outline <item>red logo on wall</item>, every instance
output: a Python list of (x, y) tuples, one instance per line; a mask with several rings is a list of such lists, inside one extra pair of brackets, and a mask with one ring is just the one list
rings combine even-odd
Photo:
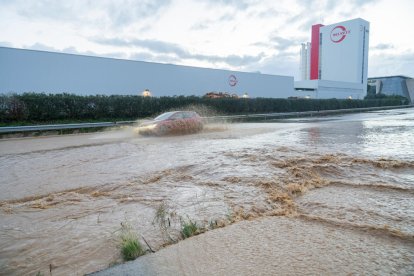
[(343, 26), (336, 26), (336, 27), (332, 29), (330, 36), (331, 41), (335, 43), (339, 43), (345, 39), (348, 33), (349, 35), (350, 31), (348, 30)]
[(234, 86), (236, 85), (238, 81), (235, 75), (230, 75), (228, 79), (228, 82), (230, 86)]

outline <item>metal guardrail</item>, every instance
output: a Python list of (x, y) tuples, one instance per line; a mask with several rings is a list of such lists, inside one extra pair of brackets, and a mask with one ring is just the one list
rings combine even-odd
[(293, 112), (275, 113), (257, 114), (235, 115), (227, 116), (223, 116), (205, 117), (204, 119), (210, 120), (221, 119), (225, 120), (228, 119), (230, 120), (235, 119), (246, 119), (244, 120), (259, 118), (267, 119), (290, 118), (295, 117), (318, 116), (322, 116), (336, 114), (353, 113), (357, 112), (370, 111), (383, 110), (392, 109), (407, 108), (414, 107), (414, 105), (404, 105), (400, 106), (387, 106), (377, 107), (359, 108), (345, 109), (325, 110), (315, 111)]
[(5, 133), (31, 132), (40, 131), (47, 131), (58, 130), (73, 129), (92, 128), (107, 127), (111, 127), (131, 124), (137, 121), (121, 121), (119, 122), (109, 122), (89, 123), (67, 124), (42, 125), (30, 126), (22, 126), (4, 127), (0, 127), (0, 133), (4, 134)]
[[(387, 106), (381, 107), (359, 108), (349, 109), (327, 110), (317, 111), (295, 112), (276, 113), (256, 114), (221, 116), (203, 117), (206, 121), (227, 120), (242, 120), (265, 119), (263, 120), (272, 119), (277, 119), (297, 117), (316, 116), (321, 116), (334, 114), (358, 112), (363, 111), (370, 111), (413, 107), (413, 105), (406, 105), (402, 106)], [(108, 122), (90, 123), (68, 124), (41, 125), (29, 126), (0, 127), (0, 134), (15, 133), (58, 130), (73, 129), (95, 128), (112, 127), (136, 123), (136, 121), (120, 121), (118, 122)]]
[(257, 118), (278, 117), (282, 118), (288, 116), (305, 116), (315, 114), (315, 115), (320, 114), (318, 111), (311, 111), (307, 112), (294, 112), (276, 113), (256, 114), (237, 115), (223, 116), (203, 117), (203, 118), (208, 120), (211, 119), (213, 120), (218, 119), (242, 119)]

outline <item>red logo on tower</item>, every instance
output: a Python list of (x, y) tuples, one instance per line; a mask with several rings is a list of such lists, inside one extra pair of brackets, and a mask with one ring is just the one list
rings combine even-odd
[(235, 75), (230, 75), (228, 79), (228, 81), (229, 85), (233, 87), (234, 86), (236, 85), (238, 81)]
[(339, 43), (345, 39), (346, 37), (350, 32), (350, 30), (348, 30), (343, 26), (337, 26), (332, 29), (330, 36), (331, 41), (335, 43)]

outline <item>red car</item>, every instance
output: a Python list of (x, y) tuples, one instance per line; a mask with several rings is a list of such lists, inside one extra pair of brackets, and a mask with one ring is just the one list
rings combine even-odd
[(145, 122), (140, 125), (137, 130), (139, 134), (144, 135), (158, 135), (156, 136), (175, 134), (180, 134), (195, 133), (201, 131), (203, 128), (203, 121), (201, 117), (195, 112), (191, 111), (176, 111), (164, 113), (160, 115), (154, 119), (150, 121)]

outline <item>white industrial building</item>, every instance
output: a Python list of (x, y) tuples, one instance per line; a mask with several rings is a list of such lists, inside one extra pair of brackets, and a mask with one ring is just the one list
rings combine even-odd
[(224, 92), (240, 96), (280, 98), (296, 97), (317, 98), (342, 98), (363, 99), (366, 94), (367, 84), (369, 37), (369, 22), (360, 18), (325, 26), (318, 24), (312, 26), (311, 42), (301, 44), (300, 81), (294, 82), (293, 77), (203, 68), (137, 61), (68, 54), (0, 47), (0, 93), (44, 92), (49, 93), (73, 93), (83, 95), (101, 94), (106, 95), (137, 95), (148, 89), (153, 96), (195, 95), (202, 96), (209, 92)]
[(321, 24), (313, 25), (312, 30), (311, 43), (302, 44), (300, 68), (301, 72), (301, 81), (294, 82), (296, 94), (300, 96), (308, 96), (314, 98), (346, 98), (361, 99), (366, 95), (367, 83), (368, 61), (369, 35), (369, 22), (359, 18), (325, 26)]
[(0, 47), (0, 93), (42, 92), (49, 93), (71, 93), (83, 95), (92, 95), (96, 94), (109, 95), (137, 95), (148, 89), (152, 96), (158, 96), (191, 95), (202, 96), (209, 92), (225, 92), (241, 96), (246, 93), (251, 97), (286, 98), (293, 95), (293, 77), (212, 69), (166, 64), (87, 56), (39, 51)]

